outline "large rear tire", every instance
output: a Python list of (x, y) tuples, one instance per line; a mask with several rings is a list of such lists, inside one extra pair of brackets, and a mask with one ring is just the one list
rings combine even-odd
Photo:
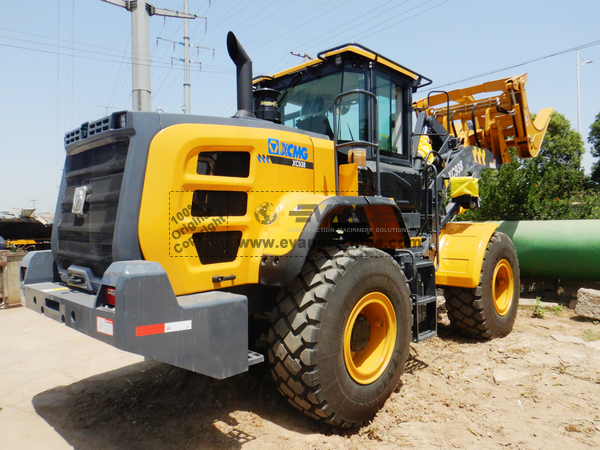
[(516, 318), (520, 291), (520, 280), (517, 254), (509, 237), (503, 233), (494, 232), (487, 246), (481, 270), (480, 284), (475, 289), (470, 289), (455, 287), (445, 287), (444, 292), (449, 319), (453, 326), (463, 335), (477, 339), (488, 339), (506, 336), (511, 332)]
[(373, 417), (395, 388), (402, 373), (408, 356), (412, 322), (410, 294), (403, 271), (390, 256), (379, 250), (366, 247), (350, 247), (346, 249), (336, 248), (311, 252), (299, 276), (282, 290), (272, 317), (273, 326), (269, 336), (271, 346), (269, 354), (272, 375), (279, 390), (289, 403), (308, 416), (346, 429)]

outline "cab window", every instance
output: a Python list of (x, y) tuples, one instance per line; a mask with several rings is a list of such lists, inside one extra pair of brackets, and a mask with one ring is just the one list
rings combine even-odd
[(379, 122), (378, 139), (381, 153), (393, 156), (407, 156), (402, 153), (403, 148), (402, 141), (402, 99), (403, 91), (402, 87), (392, 81), (389, 75), (379, 73), (375, 73), (375, 93), (377, 97)]
[[(367, 125), (368, 119), (367, 97), (362, 94), (352, 94), (342, 98), (339, 102), (338, 121), (337, 127), (338, 131), (338, 141), (340, 143), (359, 140), (366, 141), (368, 137)], [(357, 89), (365, 89), (366, 85), (365, 74), (361, 72), (355, 72), (345, 71), (343, 83), (340, 92), (345, 92)]]
[[(292, 79), (289, 87), (285, 91), (279, 104), (283, 125), (327, 135), (333, 140), (333, 101), (338, 94), (349, 90), (366, 88), (366, 76), (364, 72), (346, 69), (324, 76), (315, 76), (306, 80), (302, 80), (295, 85)], [(343, 142), (355, 140), (366, 140), (368, 135), (367, 126), (367, 116), (368, 112), (365, 97), (358, 95), (351, 95), (339, 101), (338, 128), (338, 141)]]

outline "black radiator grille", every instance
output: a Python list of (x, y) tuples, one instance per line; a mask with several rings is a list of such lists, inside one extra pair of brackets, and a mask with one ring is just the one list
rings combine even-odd
[[(129, 140), (108, 144), (71, 156), (70, 166), (66, 176), (66, 190), (61, 202), (61, 216), (58, 225), (58, 256), (63, 268), (67, 269), (72, 263), (90, 268), (96, 276), (101, 277), (112, 261), (112, 245), (121, 187), (129, 143)], [(87, 191), (84, 214), (79, 216), (71, 212), (75, 188), (86, 186)]]

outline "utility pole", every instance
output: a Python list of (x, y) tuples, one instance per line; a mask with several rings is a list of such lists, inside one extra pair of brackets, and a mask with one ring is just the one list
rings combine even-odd
[[(184, 87), (184, 114), (191, 114), (191, 99), (190, 90), (191, 84), (190, 79), (190, 75), (189, 48), (190, 43), (189, 30), (189, 20), (184, 18)], [(184, 0), (184, 13), (188, 14), (188, 0)]]
[(580, 59), (579, 50), (578, 48), (576, 54), (577, 76), (577, 109), (578, 133), (581, 134), (580, 127), (580, 66), (582, 66), (593, 62), (592, 60), (588, 60), (583, 62), (584, 63), (580, 63)]
[[(213, 50), (213, 58), (216, 50), (213, 48), (191, 44), (189, 41), (189, 29), (188, 20), (184, 18), (184, 41), (180, 42), (160, 37), (157, 38), (157, 45), (159, 40), (161, 40), (184, 46), (184, 59), (172, 57), (172, 60), (182, 61), (184, 64), (184, 107), (183, 105), (184, 114), (191, 114), (191, 99), (190, 64), (195, 63), (202, 65), (202, 63), (198, 61), (194, 61), (189, 58), (189, 49), (193, 47), (199, 49)], [(195, 16), (198, 18), (205, 19), (205, 31), (207, 28), (207, 17)], [(187, 13), (188, 4), (188, 0), (185, 0), (184, 9)]]
[(153, 15), (187, 19), (194, 19), (198, 16), (186, 12), (182, 12), (165, 9), (160, 9), (142, 1), (130, 0), (101, 0), (107, 3), (122, 7), (132, 13), (132, 79), (133, 111), (151, 111), (151, 69), (149, 17)]

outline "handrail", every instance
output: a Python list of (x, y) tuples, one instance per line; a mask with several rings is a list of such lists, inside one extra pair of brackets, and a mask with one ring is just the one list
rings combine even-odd
[(439, 270), (440, 262), (440, 248), (439, 237), (440, 229), (439, 206), (439, 199), (435, 198), (438, 196), (438, 173), (437, 168), (434, 164), (426, 165), (425, 173), (425, 177), (427, 178), (429, 169), (433, 169), (434, 175), (432, 182), (433, 190), (432, 188), (432, 193), (434, 197), (432, 199), (434, 206), (434, 218), (435, 222), (434, 224), (436, 241), (435, 244), (435, 256), (436, 262), (435, 271)]

